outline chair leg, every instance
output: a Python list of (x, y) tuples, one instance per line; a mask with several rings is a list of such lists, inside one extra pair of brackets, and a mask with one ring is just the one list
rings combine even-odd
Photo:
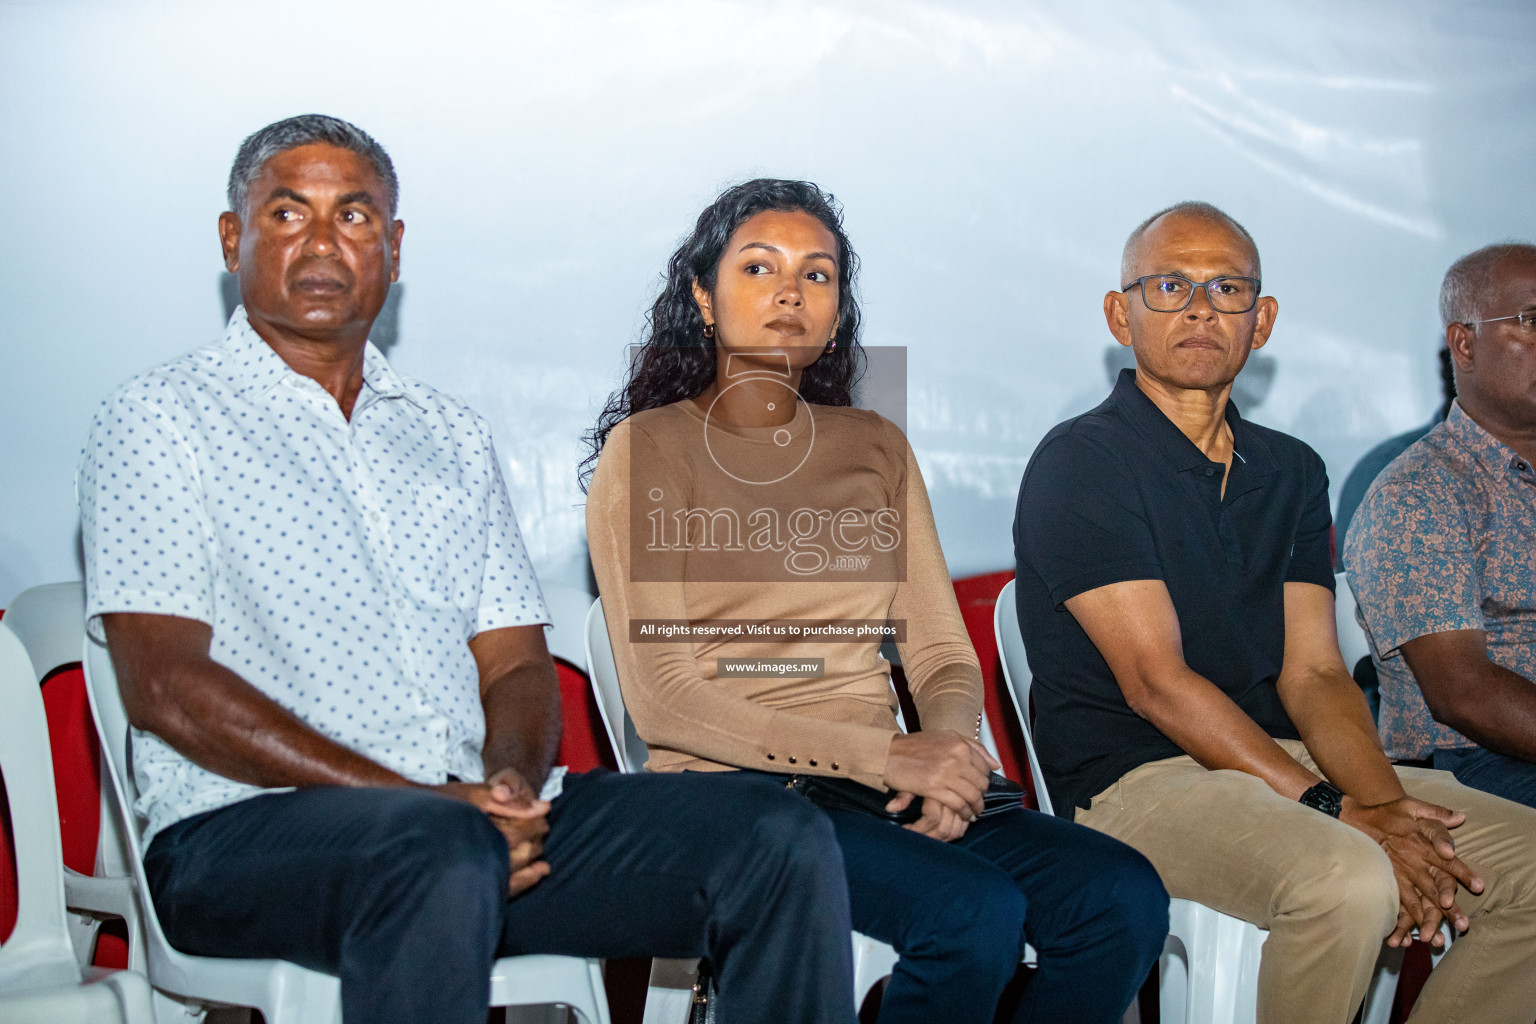
[(686, 1021), (692, 1005), (692, 988), (697, 977), (698, 960), (653, 959), (649, 988), (646, 995), (643, 1024), (682, 1024)]

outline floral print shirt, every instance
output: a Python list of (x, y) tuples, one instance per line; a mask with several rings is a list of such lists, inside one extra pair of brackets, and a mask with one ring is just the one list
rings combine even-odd
[(1388, 756), (1400, 759), (1426, 759), (1436, 750), (1476, 746), (1470, 739), (1434, 720), (1399, 648), (1405, 642), (1434, 632), (1484, 630), (1491, 661), (1536, 681), (1536, 469), (1472, 420), (1457, 403), (1446, 419), (1389, 465), (1371, 487), (1346, 538), (1344, 562), (1358, 605), (1357, 615), (1369, 636), (1381, 686), (1380, 734)]

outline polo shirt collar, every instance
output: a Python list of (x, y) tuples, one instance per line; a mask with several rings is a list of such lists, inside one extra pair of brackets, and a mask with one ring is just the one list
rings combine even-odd
[[(1210, 466), (1212, 462), (1136, 384), (1134, 368), (1121, 369), (1111, 397), (1130, 424), (1181, 472)], [(1233, 433), (1235, 461), (1243, 467), (1238, 475), (1269, 475), (1278, 471), (1278, 464), (1267, 442), (1243, 420), (1235, 403), (1228, 399), (1224, 417)], [(1235, 493), (1229, 480), (1229, 496)]]
[(1523, 461), (1521, 456), (1482, 427), (1466, 413), (1458, 401), (1454, 401), (1444, 422), (1444, 430), (1453, 442), (1471, 454), (1490, 476), (1500, 479), (1511, 473), (1517, 473)]
[[(318, 385), (294, 371), (250, 325), (244, 308), (241, 304), (233, 311), (226, 329), (224, 343), (232, 354), (234, 371), (240, 393), (248, 397), (266, 393), (286, 379)], [(373, 399), (403, 398), (424, 409), (375, 345), (370, 341), (365, 344), (362, 373), (366, 390), (373, 393)]]

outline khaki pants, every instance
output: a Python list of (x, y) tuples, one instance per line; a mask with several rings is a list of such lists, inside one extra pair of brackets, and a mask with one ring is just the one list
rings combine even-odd
[[(1130, 772), (1093, 799), (1091, 809), (1077, 812), (1076, 821), (1128, 843), (1152, 861), (1171, 896), (1195, 901), (1268, 929), (1259, 976), (1258, 1024), (1347, 1024), (1362, 1002), (1383, 941), (1395, 923), (1398, 906), (1397, 886), (1386, 854), (1362, 832), (1277, 794), (1258, 778), (1234, 770), (1209, 771), (1183, 756), (1146, 764)], [(1466, 822), (1451, 832), (1459, 855), (1485, 880), (1483, 894), (1458, 891), (1458, 902), (1472, 921), (1468, 933), (1458, 937), (1423, 989), (1409, 1024), (1530, 1024), (1536, 1016), (1536, 811), (1460, 785), (1448, 772), (1398, 767), (1407, 794), (1466, 813)], [(1282, 740), (1281, 745), (1308, 768), (1317, 768), (1301, 742)]]

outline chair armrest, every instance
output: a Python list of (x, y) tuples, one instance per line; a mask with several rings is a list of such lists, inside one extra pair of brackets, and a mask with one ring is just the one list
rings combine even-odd
[(100, 877), (84, 875), (66, 867), (64, 873), (66, 907), (72, 912), (98, 916), (120, 917), (132, 921), (138, 918), (138, 900), (133, 878), (127, 876), (115, 877)]

